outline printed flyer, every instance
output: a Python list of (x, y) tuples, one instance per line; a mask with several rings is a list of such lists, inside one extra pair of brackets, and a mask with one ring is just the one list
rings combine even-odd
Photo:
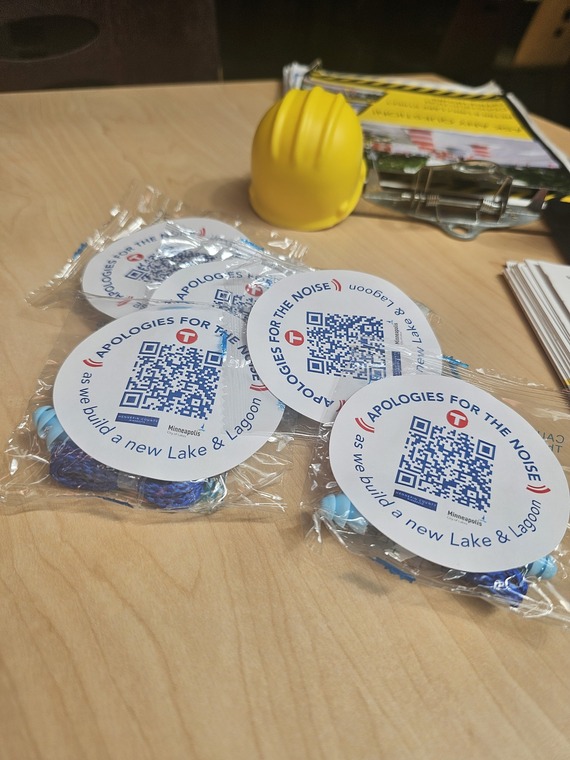
[(399, 174), (403, 177), (416, 173), (425, 166), (436, 166), (468, 161), (486, 161), (501, 167), (504, 173), (513, 179), (513, 188), (534, 190), (546, 188), (563, 195), (570, 192), (570, 166), (566, 157), (540, 133), (523, 106), (512, 93), (505, 93), (494, 81), (477, 88), (444, 82), (337, 72), (324, 69), (319, 61), (310, 66), (294, 63), (284, 69), (284, 88), (294, 87), (309, 89), (318, 86), (332, 92), (341, 92), (358, 114), (362, 125), (367, 158), (383, 176), (394, 177)]

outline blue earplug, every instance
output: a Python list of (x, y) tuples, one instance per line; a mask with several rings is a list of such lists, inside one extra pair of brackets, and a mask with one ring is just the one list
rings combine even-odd
[(321, 509), (333, 523), (342, 529), (349, 528), (360, 534), (364, 534), (368, 526), (368, 522), (358, 511), (345, 494), (341, 492), (336, 494), (329, 494), (322, 499), (320, 505)]
[(548, 555), (543, 557), (527, 566), (527, 576), (547, 580), (553, 578), (557, 572), (557, 568), (556, 561), (552, 555)]
[(55, 443), (68, 437), (60, 424), (54, 409), (50, 406), (41, 406), (33, 412), (33, 421), (39, 437), (46, 440), (46, 444), (49, 451), (51, 451)]

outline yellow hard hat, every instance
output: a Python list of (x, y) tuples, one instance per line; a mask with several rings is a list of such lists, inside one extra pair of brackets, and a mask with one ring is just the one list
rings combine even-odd
[(366, 175), (366, 166), (363, 157), (363, 136), (358, 118), (342, 94), (332, 94), (319, 87), (309, 90), (291, 90), (268, 110), (259, 124), (253, 140), (251, 162), (250, 202), (256, 213), (264, 220), (279, 227), (308, 231), (328, 228), (345, 219), (354, 209), (361, 194)]

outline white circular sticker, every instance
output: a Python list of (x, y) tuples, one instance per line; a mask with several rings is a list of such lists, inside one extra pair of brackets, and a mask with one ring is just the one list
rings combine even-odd
[(274, 285), (253, 307), (248, 324), (248, 339), (254, 364), (270, 390), (286, 404), (309, 418), (323, 422), (332, 420), (346, 399), (368, 382), (393, 375), (441, 371), (441, 349), (430, 325), (418, 306), (394, 285), (372, 275), (351, 271), (321, 270), (296, 274)]
[(471, 572), (489, 572), (522, 567), (550, 553), (564, 536), (569, 516), (569, 491), (564, 471), (553, 453), (529, 423), (489, 393), (456, 378), (423, 375), (388, 378), (360, 390), (343, 406), (331, 430), (330, 464), (339, 486), (357, 509), (370, 523), (400, 546), (439, 565)]
[(74, 442), (96, 460), (122, 471), (163, 480), (181, 481), (205, 478), (222, 473), (243, 462), (264, 444), (279, 424), (282, 414), (282, 405), (261, 382), (251, 363), (245, 339), (245, 324), (242, 320), (212, 308), (178, 308), (131, 314), (109, 323), (78, 345), (64, 362), (57, 376), (54, 388), (54, 408), (63, 428)]
[(254, 260), (247, 263), (243, 262), (238, 265), (233, 259), (198, 264), (189, 268), (180, 269), (163, 282), (153, 293), (150, 305), (158, 308), (161, 303), (183, 304), (188, 302), (206, 303), (247, 319), (255, 301), (278, 280), (283, 277), (285, 273), (275, 270), (269, 270), (267, 264)]
[(152, 290), (149, 286), (149, 281), (160, 282), (172, 273), (172, 267), (161, 267), (161, 260), (156, 256), (168, 225), (173, 223), (194, 231), (204, 237), (222, 236), (232, 240), (239, 240), (242, 236), (235, 227), (217, 220), (199, 217), (189, 217), (159, 223), (145, 227), (130, 235), (125, 236), (113, 242), (89, 261), (85, 268), (82, 279), (82, 286), (85, 296), (96, 309), (114, 318), (146, 307), (146, 302)]

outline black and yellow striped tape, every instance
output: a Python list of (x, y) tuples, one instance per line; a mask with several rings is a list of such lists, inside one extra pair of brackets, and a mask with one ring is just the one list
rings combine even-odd
[(488, 93), (484, 94), (457, 92), (446, 89), (433, 88), (386, 81), (326, 74), (314, 70), (306, 76), (305, 81), (314, 84), (323, 83), (350, 88), (364, 87), (373, 90), (385, 91), (390, 90), (427, 95), (441, 96), (456, 99), (484, 101), (495, 99), (501, 96), (496, 93)]

